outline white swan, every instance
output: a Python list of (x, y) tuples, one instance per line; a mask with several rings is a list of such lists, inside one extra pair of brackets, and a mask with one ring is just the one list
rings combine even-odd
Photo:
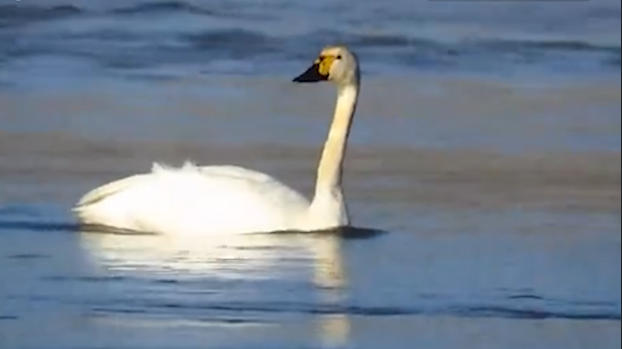
[(292, 81), (300, 83), (308, 83), (329, 80), (337, 86), (338, 96), (333, 121), (319, 162), (314, 196), (311, 202), (294, 190), (265, 174), (235, 166), (213, 166), (199, 167), (189, 163), (180, 168), (170, 168), (154, 163), (151, 173), (141, 174), (118, 180), (95, 189), (83, 196), (73, 210), (82, 224), (105, 226), (118, 229), (163, 234), (229, 234), (262, 233), (288, 230), (301, 231), (316, 231), (349, 225), (348, 211), (342, 189), (342, 170), (348, 135), (356, 107), (359, 90), (360, 73), (356, 56), (344, 46), (329, 46), (324, 48), (311, 67)]

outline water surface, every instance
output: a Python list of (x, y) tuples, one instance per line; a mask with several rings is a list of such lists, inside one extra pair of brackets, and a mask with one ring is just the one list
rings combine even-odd
[[(518, 3), (395, 1), (390, 7), (370, 1), (196, 1), (174, 2), (25, 0), (0, 4), (0, 343), (2, 349), (137, 348), (491, 348), (619, 348), (620, 342), (621, 287), (620, 282), (620, 3), (610, 0), (558, 3)], [(308, 195), (312, 192), (315, 168), (334, 102), (334, 90), (326, 85), (296, 86), (289, 80), (306, 68), (323, 45), (340, 40), (358, 52), (363, 69), (363, 87), (345, 169), (345, 190), (355, 229), (314, 235), (291, 234), (216, 240), (117, 235), (81, 231), (68, 210), (88, 190), (113, 179), (148, 170), (154, 160), (177, 166), (189, 159), (201, 164), (236, 164), (264, 171)]]

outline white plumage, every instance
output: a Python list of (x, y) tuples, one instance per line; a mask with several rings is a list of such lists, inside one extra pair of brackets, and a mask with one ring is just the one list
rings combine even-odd
[(227, 234), (243, 232), (269, 232), (279, 230), (296, 229), (303, 220), (309, 202), (299, 194), (262, 173), (235, 166), (216, 166), (198, 167), (191, 163), (186, 163), (182, 168), (171, 168), (158, 164), (154, 165), (151, 173), (136, 175), (107, 184), (90, 192), (82, 198), (75, 210), (83, 223), (90, 224), (97, 224), (145, 232), (187, 234)]
[(311, 68), (293, 81), (300, 82), (332, 81), (338, 86), (338, 98), (334, 118), (320, 161), (314, 197), (311, 202), (297, 192), (266, 174), (236, 166), (210, 166), (200, 167), (188, 162), (182, 168), (174, 168), (155, 163), (151, 172), (132, 176), (106, 184), (87, 193), (73, 209), (81, 223), (134, 231), (176, 235), (199, 234), (237, 234), (270, 232), (287, 230), (306, 231), (329, 229), (349, 224), (348, 212), (341, 186), (342, 167), (350, 125), (355, 111), (359, 87), (359, 70), (356, 57), (343, 46), (326, 47)]

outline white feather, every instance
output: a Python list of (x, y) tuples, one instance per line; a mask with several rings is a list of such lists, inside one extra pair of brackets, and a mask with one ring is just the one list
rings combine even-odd
[(151, 173), (133, 176), (110, 183), (87, 193), (74, 210), (82, 222), (88, 224), (97, 224), (145, 232), (161, 233), (174, 232), (178, 234), (220, 234), (266, 232), (298, 228), (309, 205), (308, 201), (298, 193), (282, 185), (267, 175), (235, 166), (215, 166), (199, 167), (187, 163), (179, 168), (173, 168), (155, 163)]
[(295, 191), (265, 174), (236, 166), (215, 166), (199, 167), (189, 161), (177, 169), (154, 162), (151, 173), (136, 175), (107, 184), (93, 190), (85, 195), (73, 210), (82, 223), (106, 226), (119, 229), (175, 235), (186, 234), (236, 234), (270, 232), (285, 230), (311, 231), (333, 228), (349, 224), (347, 208), (341, 186), (341, 175), (349, 129), (355, 110), (359, 88), (359, 71), (356, 57), (343, 46), (326, 47), (322, 52), (319, 59), (331, 58), (329, 79), (338, 85), (338, 98), (332, 125), (321, 157), (314, 196), (311, 202)]

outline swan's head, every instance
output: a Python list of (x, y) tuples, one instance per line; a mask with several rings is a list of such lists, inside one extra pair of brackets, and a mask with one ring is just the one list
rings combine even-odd
[(353, 84), (357, 84), (359, 79), (359, 70), (358, 61), (355, 54), (342, 45), (338, 46), (328, 46), (322, 49), (319, 55), (314, 62), (312, 66), (299, 76), (292, 80), (295, 82), (304, 83), (323, 81), (331, 81), (339, 86), (343, 86)]

